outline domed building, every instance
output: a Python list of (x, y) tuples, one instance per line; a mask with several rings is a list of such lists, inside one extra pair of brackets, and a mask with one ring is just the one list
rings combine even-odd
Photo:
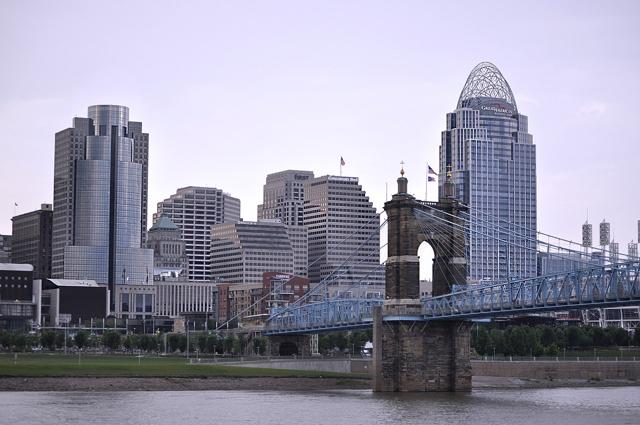
[(472, 70), (462, 90), (455, 110), (447, 114), (446, 121), (447, 129), (443, 131), (440, 149), (440, 166), (439, 193), (443, 194), (446, 173), (450, 170), (455, 186), (455, 197), (469, 207), (470, 227), (468, 242), (468, 278), (470, 282), (484, 280), (503, 280), (509, 278), (522, 278), (536, 276), (536, 239), (537, 225), (536, 202), (536, 150), (532, 136), (528, 131), (528, 117), (519, 113), (514, 95), (508, 83), (496, 66), (488, 62), (482, 62)]
[(188, 259), (185, 248), (185, 243), (181, 237), (181, 231), (177, 226), (169, 217), (160, 216), (149, 230), (148, 235), (147, 247), (153, 249), (154, 259), (154, 278), (159, 279), (165, 277), (177, 278), (185, 275), (188, 269)]

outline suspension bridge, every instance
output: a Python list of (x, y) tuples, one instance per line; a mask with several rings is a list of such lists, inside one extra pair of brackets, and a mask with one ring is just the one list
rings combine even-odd
[[(299, 300), (283, 308), (273, 309), (265, 325), (264, 334), (276, 338), (298, 337), (304, 334), (374, 327), (374, 391), (469, 391), (471, 384), (469, 353), (469, 320), (534, 313), (613, 307), (640, 304), (640, 262), (636, 257), (608, 263), (588, 255), (587, 251), (564, 246), (568, 240), (540, 232), (517, 223), (511, 223), (459, 203), (454, 197), (455, 189), (449, 178), (444, 187), (444, 196), (437, 202), (419, 201), (407, 192), (407, 181), (403, 172), (398, 181), (398, 192), (385, 205), (386, 218), (376, 232), (386, 225), (388, 237), (386, 262), (370, 272), (375, 273), (385, 267), (385, 299), (375, 298), (329, 296), (328, 288), (348, 272), (353, 255)], [(473, 238), (481, 238), (489, 244), (497, 261), (508, 261), (507, 272), (513, 256), (529, 254), (534, 260), (538, 250), (546, 250), (548, 256), (556, 256), (574, 263), (569, 271), (539, 276), (529, 270), (531, 277), (513, 278), (510, 272), (467, 285), (468, 258), (471, 254), (469, 240)], [(421, 300), (419, 288), (419, 265), (418, 248), (424, 241), (433, 248), (433, 296)], [(351, 287), (366, 287), (370, 282), (368, 274)]]
[[(607, 265), (594, 261), (583, 252), (553, 244), (539, 239), (530, 241), (528, 229), (523, 229), (522, 233), (512, 229), (511, 234), (517, 237), (510, 244), (519, 249), (538, 250), (542, 246), (555, 249), (559, 252), (551, 255), (573, 264), (571, 271), (520, 279), (505, 279), (501, 281), (486, 281), (473, 285), (465, 285), (462, 271), (455, 275), (448, 264), (434, 261), (434, 268), (445, 268), (434, 272), (446, 273), (454, 279), (447, 285), (449, 293), (420, 300), (421, 310), (419, 314), (402, 316), (407, 320), (434, 321), (460, 318), (481, 319), (519, 314), (615, 307), (640, 304), (640, 259), (630, 258)], [(310, 333), (371, 328), (373, 321), (373, 308), (384, 304), (384, 299), (352, 298), (330, 298), (326, 296), (320, 301), (310, 302), (313, 293), (327, 293), (326, 288), (338, 280), (341, 272), (336, 272), (315, 287), (312, 292), (288, 307), (274, 310), (268, 320), (265, 335)], [(471, 233), (501, 242), (508, 242), (508, 237), (494, 236), (499, 233), (506, 234), (508, 230), (482, 217), (476, 221), (476, 226), (469, 226), (471, 215), (465, 212), (460, 214), (461, 218), (457, 223), (453, 217), (442, 213), (436, 215), (437, 203), (416, 200), (412, 210), (422, 233), (433, 235), (447, 227), (457, 228), (466, 233), (467, 240)], [(434, 248), (447, 251), (452, 250), (434, 239)], [(366, 286), (369, 282), (364, 279), (352, 286)], [(349, 269), (343, 265), (339, 268), (343, 271)], [(570, 258), (562, 254), (574, 254)], [(387, 320), (397, 320), (390, 316)]]

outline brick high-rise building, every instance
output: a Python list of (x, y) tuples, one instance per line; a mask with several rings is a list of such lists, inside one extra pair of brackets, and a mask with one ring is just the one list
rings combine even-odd
[(40, 209), (13, 217), (12, 220), (12, 263), (29, 264), (33, 266), (33, 275), (34, 279), (43, 279), (51, 277), (52, 233), (53, 210), (51, 204), (42, 204)]

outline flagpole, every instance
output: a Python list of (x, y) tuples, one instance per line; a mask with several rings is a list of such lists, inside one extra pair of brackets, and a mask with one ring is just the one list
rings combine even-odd
[(426, 173), (425, 190), (425, 201), (428, 201), (428, 188), (429, 178), (429, 174), (428, 163), (427, 166)]

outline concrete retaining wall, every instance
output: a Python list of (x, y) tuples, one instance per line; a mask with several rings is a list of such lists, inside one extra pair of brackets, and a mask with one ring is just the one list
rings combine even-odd
[(640, 362), (626, 361), (537, 361), (472, 361), (472, 372), (474, 376), (488, 376), (522, 378), (539, 379), (583, 379), (587, 380), (594, 379), (598, 380), (613, 379), (640, 380)]
[(343, 373), (367, 373), (368, 368), (367, 364), (362, 365), (362, 361), (354, 361), (356, 367), (352, 367), (352, 362), (348, 359), (275, 359), (273, 360), (239, 362), (241, 363), (234, 363), (233, 366), (261, 368), (281, 369), (330, 372)]
[[(565, 379), (604, 380), (609, 379), (640, 380), (640, 362), (626, 361), (520, 361), (472, 361), (472, 376), (485, 376), (506, 377), (530, 379)], [(274, 359), (256, 361), (234, 362), (225, 363), (233, 366), (331, 372), (344, 373), (372, 373), (372, 361), (368, 359)]]

